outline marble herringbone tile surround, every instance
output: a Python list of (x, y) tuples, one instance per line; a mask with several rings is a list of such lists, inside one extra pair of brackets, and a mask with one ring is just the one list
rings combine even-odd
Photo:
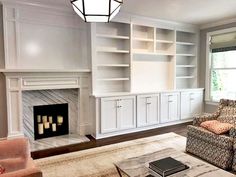
[(68, 103), (69, 121), (69, 132), (72, 134), (79, 134), (78, 130), (79, 120), (79, 94), (78, 89), (60, 89), (56, 90), (46, 90), (28, 91), (24, 91), (22, 95), (23, 107), (23, 129), (24, 135), (32, 140), (34, 140), (34, 129), (33, 106), (47, 105)]

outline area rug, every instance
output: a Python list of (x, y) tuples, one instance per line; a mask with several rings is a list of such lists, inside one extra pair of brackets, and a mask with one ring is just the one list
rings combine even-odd
[(36, 165), (43, 171), (43, 176), (46, 177), (117, 177), (119, 176), (114, 165), (114, 163), (125, 159), (142, 155), (160, 150), (167, 148), (173, 148), (180, 151), (184, 151), (186, 143), (186, 138), (182, 136), (173, 133), (164, 134), (135, 140), (96, 148), (87, 150), (70, 153), (62, 155), (56, 156), (35, 160)]

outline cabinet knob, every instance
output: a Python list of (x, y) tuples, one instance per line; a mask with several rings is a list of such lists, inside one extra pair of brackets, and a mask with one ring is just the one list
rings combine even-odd
[(147, 103), (145, 104), (150, 105), (152, 103)]

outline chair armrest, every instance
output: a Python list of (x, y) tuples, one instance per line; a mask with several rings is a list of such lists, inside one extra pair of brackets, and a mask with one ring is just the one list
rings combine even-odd
[(1, 177), (41, 177), (43, 176), (41, 171), (37, 168), (26, 168), (28, 169), (23, 169), (16, 171), (11, 172), (2, 174)]
[(211, 120), (215, 120), (218, 116), (218, 113), (214, 113), (212, 114), (207, 114), (196, 116), (193, 118), (193, 125), (196, 126), (200, 126), (201, 123), (205, 121)]
[(236, 138), (236, 127), (232, 127), (229, 131), (229, 136), (233, 138)]
[(5, 153), (0, 153), (0, 159), (17, 158), (17, 157), (26, 158), (30, 157), (30, 153), (28, 140), (25, 138), (20, 138), (18, 139), (6, 140), (0, 141), (0, 152), (4, 152)]

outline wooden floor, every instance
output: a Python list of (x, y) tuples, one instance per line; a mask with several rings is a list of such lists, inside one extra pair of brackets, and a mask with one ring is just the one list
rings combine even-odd
[(141, 138), (157, 135), (158, 135), (170, 132), (174, 132), (180, 135), (185, 136), (186, 136), (186, 126), (192, 124), (192, 122), (187, 123), (159, 128), (151, 130), (134, 133), (123, 135), (97, 140), (96, 140), (91, 136), (86, 136), (92, 141), (85, 143), (78, 144), (62, 147), (45, 150), (30, 153), (33, 159), (37, 159), (56, 155), (72, 152), (103, 146), (117, 143), (136, 139)]

